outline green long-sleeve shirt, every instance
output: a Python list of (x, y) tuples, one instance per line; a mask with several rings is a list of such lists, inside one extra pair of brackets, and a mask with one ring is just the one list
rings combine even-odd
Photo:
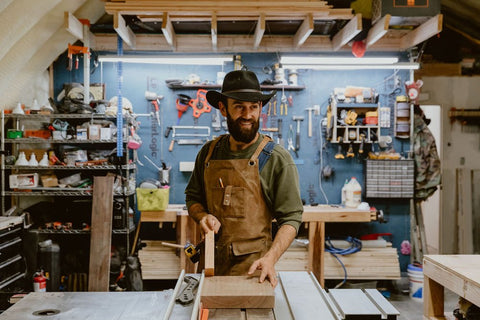
[[(261, 171), (260, 178), (264, 198), (279, 226), (286, 224), (293, 226), (298, 231), (302, 219), (303, 207), (300, 195), (298, 171), (289, 152), (279, 145), (275, 145), (272, 154)], [(203, 146), (197, 156), (193, 173), (185, 190), (187, 208), (196, 203), (200, 203), (207, 208), (204, 184), (204, 164), (211, 141)], [(261, 134), (258, 140), (246, 149), (236, 152), (231, 152), (229, 144), (229, 139), (225, 138), (221, 139), (218, 143), (218, 147), (215, 153), (215, 160), (238, 159), (247, 159), (251, 157), (265, 136)]]

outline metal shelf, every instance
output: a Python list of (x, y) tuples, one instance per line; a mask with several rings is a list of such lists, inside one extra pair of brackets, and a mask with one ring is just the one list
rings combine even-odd
[[(49, 188), (50, 190), (43, 190), (39, 188), (31, 188), (25, 191), (4, 191), (2, 196), (24, 196), (28, 197), (45, 196), (92, 196), (92, 189), (82, 190), (84, 191), (78, 190), (74, 190), (70, 191), (64, 190), (59, 190), (57, 191), (51, 190), (53, 188)], [(130, 196), (135, 194), (134, 190), (125, 194), (126, 196)], [(123, 193), (114, 193), (115, 196), (123, 196)]]
[[(72, 229), (68, 230), (43, 229), (36, 229), (32, 230), (28, 231), (31, 232), (41, 234), (56, 234), (63, 235), (61, 234), (68, 235), (90, 234), (91, 230)], [(112, 229), (112, 234), (125, 234), (133, 232), (135, 230), (135, 226), (131, 227), (133, 228), (127, 229)]]
[(4, 116), (7, 120), (9, 118), (23, 120), (36, 120), (53, 118), (70, 119), (96, 119), (115, 120), (117, 116), (109, 116), (102, 114), (27, 114), (24, 115), (20, 114), (13, 114), (4, 114)]
[(100, 140), (84, 140), (72, 139), (66, 140), (54, 139), (32, 138), (15, 138), (11, 139), (7, 138), (3, 140), (6, 143), (13, 143), (36, 144), (51, 143), (74, 144), (105, 144), (116, 143), (118, 139)]
[[(114, 165), (106, 165), (84, 166), (64, 166), (60, 165), (44, 166), (25, 166), (5, 165), (3, 168), (13, 170), (115, 170), (117, 167)], [(129, 164), (127, 165), (122, 165), (121, 168), (125, 170), (132, 170), (136, 169), (136, 164)]]
[[(167, 87), (171, 89), (221, 89), (222, 86), (218, 84), (179, 84), (175, 82), (176, 83), (166, 83)], [(298, 91), (306, 89), (305, 88), (305, 86), (280, 85), (261, 85), (261, 90), (283, 90), (281, 89), (288, 90)]]

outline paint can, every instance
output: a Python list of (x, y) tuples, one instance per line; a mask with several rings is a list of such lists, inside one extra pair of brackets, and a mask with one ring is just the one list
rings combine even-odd
[(410, 297), (414, 300), (419, 301), (423, 301), (423, 286), (424, 278), (423, 273), (423, 269), (424, 268), (409, 264), (407, 268), (407, 271), (409, 279), (409, 287)]

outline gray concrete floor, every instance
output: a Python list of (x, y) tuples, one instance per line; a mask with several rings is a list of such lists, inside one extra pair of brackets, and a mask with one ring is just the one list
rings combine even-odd
[[(396, 319), (401, 320), (423, 320), (423, 302), (413, 299), (407, 294), (392, 294), (389, 300), (392, 305), (400, 312), (400, 316)], [(455, 319), (452, 314), (454, 309), (458, 308), (458, 295), (446, 289), (445, 288), (444, 299), (444, 309), (446, 314), (450, 316), (449, 319)]]

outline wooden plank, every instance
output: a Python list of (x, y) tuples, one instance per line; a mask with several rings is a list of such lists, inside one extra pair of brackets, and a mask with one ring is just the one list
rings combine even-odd
[(217, 21), (217, 17), (216, 13), (213, 13), (211, 19), (211, 32), (212, 48), (215, 53), (217, 50), (217, 45), (218, 41), (217, 37), (218, 31)]
[(210, 320), (244, 320), (245, 318), (243, 313), (242, 315), (242, 310), (238, 309), (209, 309), (209, 313), (208, 318)]
[(280, 272), (279, 274), (280, 282), (289, 304), (294, 319), (313, 319), (332, 320), (337, 318), (332, 313), (330, 308), (314, 282), (311, 275), (306, 272)]
[(136, 45), (136, 39), (135, 35), (129, 26), (127, 26), (125, 21), (121, 15), (120, 13), (116, 13), (115, 15), (114, 13), (114, 28), (117, 33), (122, 39), (130, 48), (135, 49)]
[(362, 31), (362, 18), (361, 14), (356, 14), (354, 18), (353, 18), (333, 37), (332, 41), (332, 45), (333, 51), (337, 51), (355, 37), (359, 33)]
[(272, 309), (247, 309), (245, 310), (246, 316), (246, 320), (275, 320), (275, 318)]
[(388, 32), (391, 15), (390, 14), (386, 14), (386, 15), (376, 22), (370, 29), (367, 36), (366, 41), (366, 47), (368, 48), (375, 43), (381, 38)]
[(171, 21), (167, 12), (163, 12), (163, 16), (161, 29), (166, 41), (170, 47), (175, 48), (176, 44), (176, 35)]
[(256, 27), (254, 35), (254, 41), (253, 48), (257, 49), (259, 46), (262, 40), (265, 30), (266, 23), (265, 20), (265, 14), (263, 13), (262, 12), (258, 18)]
[(456, 76), (461, 76), (461, 63), (423, 63), (420, 69), (414, 71), (415, 79), (419, 79), (423, 77), (432, 76), (432, 77), (445, 76), (453, 77)]
[(213, 231), (209, 231), (209, 232), (205, 234), (205, 251), (204, 255), (205, 267), (205, 276), (208, 277), (214, 276), (215, 260), (215, 241), (214, 237), (215, 235)]
[(177, 211), (169, 211), (167, 208), (167, 211), (142, 211), (141, 214), (141, 221), (144, 222), (176, 222), (177, 220)]
[(313, 16), (310, 12), (305, 18), (301, 25), (295, 34), (293, 40), (293, 45), (296, 49), (297, 48), (304, 44), (307, 39), (313, 31), (314, 29), (314, 23)]
[(112, 225), (113, 211), (113, 192), (114, 176), (94, 176), (92, 203), (91, 232), (89, 268), (88, 287), (88, 291), (109, 291), (110, 259)]
[(236, 308), (273, 308), (275, 303), (275, 294), (270, 282), (266, 281), (259, 284), (258, 277), (238, 276), (213, 276), (215, 277), (205, 277), (201, 297), (201, 301), (204, 308), (210, 309), (223, 308), (227, 309)]
[(423, 300), (424, 308), (424, 316), (429, 317), (443, 317), (444, 313), (444, 287), (438, 283), (426, 276), (424, 276)]
[(325, 222), (309, 222), (309, 241), (308, 254), (309, 270), (312, 271), (322, 287), (324, 286), (324, 258), (325, 226)]
[(71, 13), (65, 10), (64, 15), (64, 26), (67, 31), (78, 39), (83, 41), (83, 26), (81, 22)]
[(439, 14), (431, 18), (421, 25), (412, 31), (406, 34), (401, 40), (400, 45), (400, 49), (404, 50), (414, 46), (426, 40), (442, 31), (443, 18), (443, 14)]
[(462, 168), (457, 168), (457, 209), (458, 217), (457, 215), (458, 229), (458, 238), (459, 253), (465, 254), (469, 254), (473, 253), (472, 210), (472, 175), (470, 169)]
[(472, 207), (473, 234), (474, 236), (473, 242), (475, 247), (473, 248), (475, 253), (480, 253), (480, 170), (472, 170), (472, 200), (473, 198)]

